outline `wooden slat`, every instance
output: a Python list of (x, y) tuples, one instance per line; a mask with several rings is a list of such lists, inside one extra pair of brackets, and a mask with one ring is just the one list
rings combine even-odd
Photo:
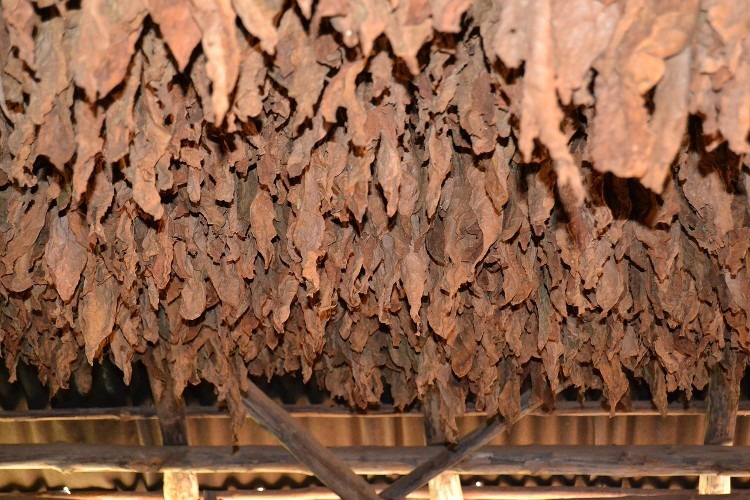
[(266, 396), (254, 383), (250, 382), (244, 404), (252, 418), (263, 428), (275, 437), (283, 447), (301, 463), (311, 470), (320, 481), (344, 499), (379, 499), (372, 487), (362, 478), (358, 476), (343, 462), (336, 455), (312, 438), (306, 430), (276, 403)]
[[(157, 412), (155, 408), (148, 406), (92, 408), (61, 408), (40, 410), (0, 411), (0, 424), (7, 422), (46, 421), (108, 420), (133, 421), (147, 420), (157, 418)], [(401, 411), (389, 405), (363, 410), (352, 409), (343, 405), (311, 404), (313, 405), (283, 405), (284, 410), (295, 418), (309, 417), (338, 418), (360, 417), (375, 418), (405, 417), (410, 418), (422, 418), (421, 409), (415, 408), (405, 411)], [(582, 403), (574, 401), (558, 401), (553, 411), (536, 410), (529, 413), (530, 416), (558, 417), (590, 417), (603, 416), (610, 417), (610, 410), (597, 401), (587, 401)], [(677, 402), (669, 404), (667, 417), (703, 415), (707, 410), (707, 401), (693, 401), (688, 403)], [(210, 406), (187, 406), (185, 416), (189, 419), (230, 418), (226, 409)], [(614, 417), (651, 416), (661, 416), (659, 411), (649, 401), (634, 401), (629, 409), (618, 409)], [(750, 401), (741, 401), (738, 408), (737, 417), (750, 417)], [(479, 412), (469, 404), (464, 416), (486, 416), (486, 412)]]
[[(486, 421), (481, 425), (464, 437), (454, 447), (444, 447), (408, 474), (398, 479), (381, 493), (381, 497), (388, 499), (395, 500), (403, 498), (411, 492), (426, 485), (429, 481), (441, 473), (446, 471), (469, 457), (507, 429), (509, 425), (502, 419), (496, 416), (494, 419)], [(521, 418), (543, 405), (543, 400), (531, 401), (531, 391), (522, 394), (522, 403)]]
[[(698, 497), (695, 491), (684, 490), (641, 489), (609, 487), (517, 487), (483, 486), (481, 487), (466, 487), (464, 491), (465, 500), (504, 500), (579, 499), (628, 498), (649, 498), (653, 499), (664, 498), (685, 500)], [(327, 489), (315, 487), (257, 491), (253, 490), (211, 491), (210, 496), (215, 500), (255, 500), (259, 499), (274, 500), (338, 500), (339, 496)], [(136, 500), (154, 500), (161, 497), (159, 493), (126, 491), (110, 492), (83, 492), (74, 491), (70, 494), (61, 492), (0, 494), (0, 500), (30, 500), (34, 499), (45, 500), (119, 500), (123, 499)], [(429, 491), (422, 489), (414, 492), (406, 498), (412, 500), (429, 500)]]
[[(734, 441), (739, 394), (739, 378), (741, 374), (736, 369), (738, 362), (736, 355), (729, 354), (728, 358), (729, 370), (725, 373), (719, 364), (713, 367), (709, 384), (708, 406), (704, 444), (731, 446)], [(731, 477), (723, 475), (701, 475), (699, 479), (699, 493), (704, 495), (715, 494), (731, 494)], [(744, 358), (740, 363), (744, 371)]]
[[(439, 403), (440, 393), (434, 385), (427, 393), (423, 401), (425, 444), (429, 446), (434, 445), (445, 445), (447, 440), (442, 428), (442, 423), (440, 418)], [(455, 473), (445, 472), (429, 481), (428, 488), (430, 495), (430, 500), (464, 500), (459, 476)]]
[[(750, 447), (740, 446), (682, 445), (616, 446), (569, 445), (565, 446), (488, 446), (447, 470), (468, 475), (591, 475), (625, 477), (660, 476), (697, 476), (701, 474), (720, 474), (750, 478)], [(202, 473), (254, 473), (271, 472), (291, 474), (311, 474), (310, 469), (301, 464), (280, 446), (218, 447), (160, 447), (74, 444), (47, 444), (0, 445), (0, 470), (19, 469), (51, 469), (66, 472), (93, 472), (106, 471), (152, 473), (175, 471)], [(406, 474), (439, 451), (438, 447), (342, 447), (329, 450), (357, 474), (370, 475)]]

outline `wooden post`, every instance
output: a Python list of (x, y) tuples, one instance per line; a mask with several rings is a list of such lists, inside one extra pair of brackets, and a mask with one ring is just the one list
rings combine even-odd
[[(425, 440), (427, 446), (436, 445), (446, 445), (447, 441), (446, 437), (441, 427), (439, 411), (439, 399), (440, 395), (438, 390), (434, 385), (427, 393), (422, 403), (423, 407)], [(430, 500), (463, 500), (463, 495), (459, 475), (445, 471), (429, 481), (428, 485)]]
[[(175, 396), (174, 389), (174, 382), (166, 361), (159, 363), (150, 356), (145, 359), (150, 383), (159, 422), (162, 438), (162, 445), (167, 446), (185, 446), (189, 444), (186, 421), (184, 400)], [(163, 478), (163, 492), (165, 500), (196, 500), (200, 498), (198, 481), (196, 473), (175, 471), (166, 471)]]
[[(732, 446), (734, 441), (735, 428), (739, 397), (739, 385), (745, 366), (745, 359), (741, 356), (729, 354), (729, 368), (725, 374), (718, 363), (712, 368), (708, 391), (708, 406), (704, 445), (715, 445)], [(724, 475), (701, 475), (699, 479), (699, 494), (703, 495), (714, 494), (731, 494), (731, 477)]]
[(346, 499), (379, 500), (375, 490), (364, 478), (358, 476), (341, 460), (332, 452), (319, 443), (278, 404), (272, 400), (251, 381), (244, 402), (247, 410), (253, 420), (276, 438), (283, 447), (302, 464), (309, 468), (317, 478), (342, 498)]

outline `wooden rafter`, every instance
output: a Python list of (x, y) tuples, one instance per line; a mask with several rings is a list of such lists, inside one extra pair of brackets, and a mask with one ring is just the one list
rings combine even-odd
[[(750, 446), (670, 445), (597, 446), (593, 445), (536, 445), (532, 446), (489, 446), (445, 470), (467, 475), (587, 475), (629, 477), (652, 476), (698, 476), (702, 474), (721, 474), (740, 477), (750, 477)], [(211, 446), (182, 446), (162, 447), (55, 443), (49, 444), (0, 445), (0, 470), (21, 469), (48, 469), (66, 472), (97, 472), (104, 471), (150, 473), (162, 473), (166, 471), (180, 471), (200, 473), (260, 473), (311, 474), (311, 469), (294, 458), (290, 453), (280, 446), (217, 447)], [(341, 447), (329, 449), (348, 469), (362, 475), (382, 475), (405, 474), (440, 451), (439, 447)]]
[(373, 488), (362, 478), (358, 476), (342, 461), (332, 452), (319, 443), (296, 421), (279, 405), (272, 400), (250, 381), (244, 403), (247, 410), (253, 420), (275, 437), (284, 448), (302, 464), (306, 466), (323, 483), (343, 498), (369, 499), (374, 500), (378, 498)]

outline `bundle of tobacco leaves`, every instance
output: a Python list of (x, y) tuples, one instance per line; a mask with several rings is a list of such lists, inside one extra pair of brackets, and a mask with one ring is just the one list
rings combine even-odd
[(467, 399), (490, 414), (519, 415), (521, 387), (530, 380), (538, 393), (569, 385), (602, 390), (612, 407), (627, 396), (630, 380), (645, 380), (658, 407), (665, 410), (668, 392), (705, 387), (712, 366), (736, 367), (750, 348), (749, 186), (750, 68), (750, 1), (724, 0), (288, 0), (2, 0), (0, 31), (0, 354), (12, 373), (20, 359), (35, 366), (53, 392), (74, 380), (84, 390), (91, 385), (91, 363), (109, 355), (130, 380), (132, 363), (147, 356), (169, 362), (179, 394), (188, 383), (212, 382), (239, 422), (242, 416), (241, 394), (249, 376), (298, 372), (354, 406), (378, 404), (386, 390), (399, 407), (420, 399), (431, 386), (439, 392), (441, 416), (452, 439)]

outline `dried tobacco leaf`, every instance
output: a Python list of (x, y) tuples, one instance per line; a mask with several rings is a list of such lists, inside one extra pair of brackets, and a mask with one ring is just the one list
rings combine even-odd
[(145, 0), (149, 14), (155, 23), (159, 25), (160, 30), (178, 65), (178, 70), (183, 71), (188, 64), (192, 53), (197, 45), (201, 40), (201, 31), (192, 14), (191, 0)]
[(71, 70), (77, 84), (84, 89), (89, 100), (93, 101), (110, 93), (123, 79), (134, 52), (136, 42), (141, 32), (143, 20), (147, 13), (146, 9), (141, 0), (135, 0), (116, 4), (103, 0), (83, 2), (76, 46), (71, 55)]
[[(82, 273), (87, 261), (87, 247), (79, 241), (80, 234), (76, 235), (71, 227), (70, 221), (71, 217), (67, 214), (59, 217), (53, 222), (49, 238), (45, 250), (45, 262), (61, 299), (66, 302), (71, 299), (78, 285)], [(77, 230), (83, 230), (82, 225)]]
[(217, 125), (222, 123), (225, 115), (229, 108), (229, 96), (233, 92), (239, 72), (240, 54), (235, 31), (235, 24), (236, 14), (232, 8), (230, 0), (210, 0), (204, 1), (192, 0), (193, 10), (193, 17), (202, 32), (201, 44), (207, 58), (206, 73), (212, 82), (212, 91), (211, 98), (214, 121)]
[(92, 366), (95, 358), (102, 345), (112, 332), (115, 322), (119, 285), (115, 277), (108, 273), (99, 260), (97, 267), (86, 276), (80, 298), (78, 324), (84, 337), (86, 357)]

